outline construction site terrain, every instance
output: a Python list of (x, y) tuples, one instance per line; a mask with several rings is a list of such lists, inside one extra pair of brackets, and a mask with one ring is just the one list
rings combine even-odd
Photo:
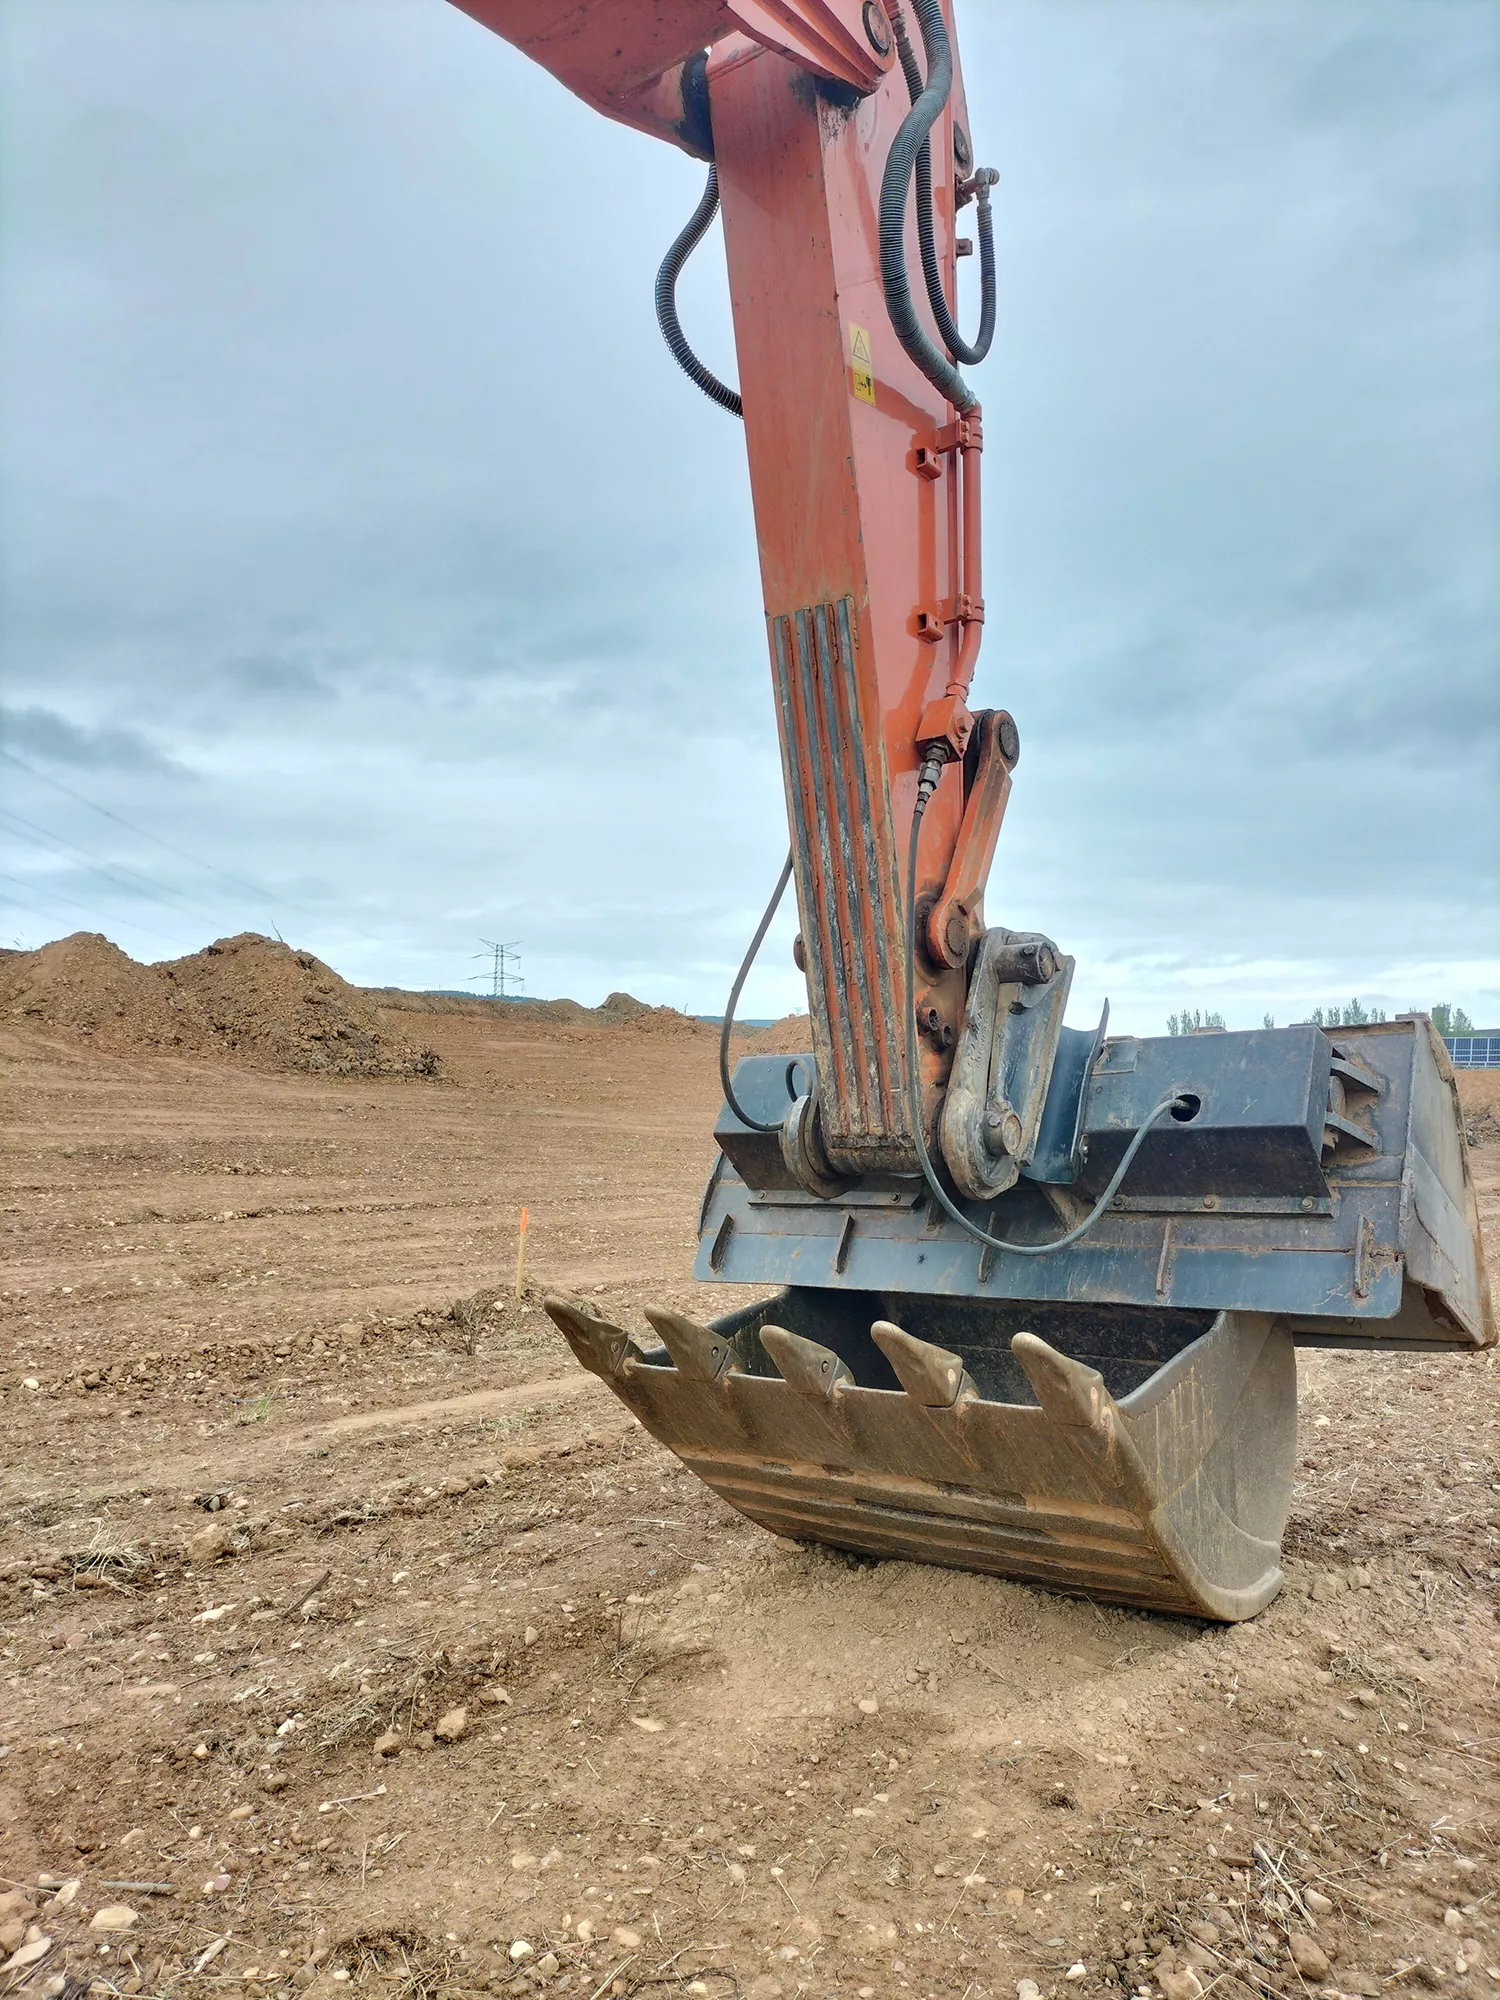
[[(1305, 1994), (1500, 1996), (1500, 1369), (1490, 1354), (1302, 1354), (1300, 1465), (1280, 1599), (1239, 1628), (1148, 1615), (960, 1573), (778, 1543), (725, 1509), (573, 1363), (539, 1299), (564, 1289), (637, 1328), (647, 1300), (705, 1317), (741, 1300), (689, 1277), (718, 1092), (715, 1031), (659, 1009), (399, 1008), (346, 987), (313, 958), (238, 939), (160, 974), (86, 939), (0, 963), (5, 1170), (0, 1422), (0, 1992), (458, 1995), (983, 1996), (1301, 2000)], [(1500, 1073), (1461, 1079), (1482, 1214), (1493, 1250), (1500, 1209)], [(530, 1220), (525, 1289), (513, 1286), (521, 1208)]]

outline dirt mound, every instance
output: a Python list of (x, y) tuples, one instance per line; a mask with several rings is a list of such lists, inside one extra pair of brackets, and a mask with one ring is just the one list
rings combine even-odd
[(597, 1009), (591, 1010), (590, 1017), (601, 1025), (625, 1028), (633, 1032), (655, 1037), (700, 1037), (711, 1031), (695, 1017), (669, 1007), (649, 1005), (622, 990), (610, 993)]
[(0, 963), (0, 1016), (22, 1017), (88, 1035), (102, 1045), (239, 1056), (276, 1068), (368, 1076), (418, 1076), (436, 1073), (437, 1057), (389, 1030), (370, 1001), (314, 956), (250, 933), (218, 941), (195, 955), (154, 965), (139, 965), (100, 934), (79, 933)]
[(494, 1018), (503, 1011), (505, 1018), (525, 1021), (570, 1024), (596, 1020), (596, 1012), (569, 998), (546, 1000), (502, 999), (437, 991), (427, 992), (385, 987), (353, 989), (364, 999), (384, 1011), (399, 1013), (456, 1014)]
[(696, 1017), (668, 1007), (649, 1007), (621, 1023), (628, 1032), (649, 1037), (674, 1039), (701, 1038), (713, 1039), (717, 1037), (717, 1028), (701, 1021)]
[(503, 1010), (506, 1021), (622, 1028), (650, 1035), (696, 1035), (706, 1032), (703, 1023), (672, 1008), (652, 1006), (623, 991), (613, 992), (595, 1009), (568, 998), (502, 1000), (454, 994), (409, 992), (398, 988), (356, 989), (365, 1000), (388, 1012), (478, 1014), (493, 1017)]
[(1471, 1145), (1500, 1139), (1500, 1068), (1459, 1068), (1455, 1074), (1468, 1140)]
[(175, 995), (164, 983), (157, 968), (139, 964), (101, 934), (79, 932), (31, 952), (14, 954), (0, 965), (0, 1013), (32, 1019), (125, 1045), (196, 1046), (207, 1026), (188, 995)]
[(465, 1013), (485, 1013), (495, 1003), (473, 996), (435, 992), (429, 993), (384, 987), (378, 988), (361, 987), (354, 989), (365, 1002), (384, 1011), (430, 1014)]
[(752, 1042), (757, 1053), (797, 1054), (809, 1051), (812, 1046), (812, 1032), (810, 1016), (805, 1014), (787, 1015), (764, 1029), (744, 1030), (747, 1040)]
[(636, 1018), (650, 1010), (647, 1004), (622, 991), (614, 991), (609, 994), (596, 1011), (600, 1016), (619, 1021)]
[(197, 1002), (221, 1044), (272, 1060), (277, 1066), (366, 1075), (424, 1075), (436, 1072), (437, 1056), (393, 1035), (363, 996), (315, 956), (251, 933), (215, 942), (198, 954), (154, 968)]

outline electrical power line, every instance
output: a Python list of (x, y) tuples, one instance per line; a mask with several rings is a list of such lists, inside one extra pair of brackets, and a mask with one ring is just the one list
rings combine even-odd
[[(0, 757), (129, 831), (255, 895), (272, 906), (292, 910), (320, 926), (330, 920), (284, 896), (279, 896), (193, 855), (93, 801), (80, 792), (40, 770), (6, 748), (0, 747)], [(216, 926), (223, 921), (222, 912), (208, 909), (169, 885), (155, 881), (122, 862), (106, 863), (84, 848), (26, 820), (19, 815), (0, 809), (0, 818), (16, 821), (15, 831), (31, 827), (31, 837), (49, 841), (85, 858), (95, 870), (133, 894), (140, 891), (121, 881), (111, 871), (117, 869), (132, 876), (158, 899), (171, 895)], [(388, 949), (389, 940), (366, 933), (340, 918), (339, 929), (369, 944)], [(121, 918), (110, 921), (132, 921)]]
[(324, 919), (284, 895), (277, 895), (254, 883), (184, 850), (106, 808), (7, 749), (0, 748), (0, 756), (100, 815), (162, 848), (167, 852), (256, 895), (272, 905), (294, 910), (320, 923)]
[[(122, 863), (107, 863), (89, 850), (7, 810), (0, 808), (0, 822), (10, 822), (9, 829), (24, 839), (81, 857), (91, 868), (131, 894), (139, 895), (144, 888), (158, 903), (166, 896), (172, 896), (196, 914), (217, 923), (218, 915), (167, 885), (156, 881)], [(134, 877), (133, 881), (124, 880), (126, 876)]]
[(175, 945), (181, 941), (139, 923), (135, 919), (104, 915), (98, 910), (39, 885), (0, 871), (0, 880), (9, 882), (48, 902), (64, 904), (100, 922), (119, 923)]

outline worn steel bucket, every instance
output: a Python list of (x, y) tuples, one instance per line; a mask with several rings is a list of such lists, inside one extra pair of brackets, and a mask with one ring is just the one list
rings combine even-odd
[(709, 1325), (648, 1307), (660, 1345), (642, 1343), (580, 1301), (552, 1297), (546, 1307), (582, 1364), (603, 1378), (658, 1440), (736, 1509), (778, 1535), (870, 1553), (989, 1572), (1116, 1602), (1231, 1621), (1253, 1616), (1276, 1595), (1295, 1458), (1296, 1364), (1292, 1340), (1265, 1315), (989, 1302), (792, 1288)]

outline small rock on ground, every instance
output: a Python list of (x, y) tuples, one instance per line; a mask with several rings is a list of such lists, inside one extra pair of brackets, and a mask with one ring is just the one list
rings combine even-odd
[(1195, 1971), (1186, 1967), (1179, 1970), (1165, 1971), (1157, 1975), (1165, 2000), (1199, 2000), (1204, 1989)]
[(89, 1925), (90, 1931), (101, 1932), (124, 1931), (133, 1927), (138, 1922), (138, 1913), (132, 1908), (123, 1904), (112, 1904), (99, 1909), (91, 1919)]
[(234, 1528), (228, 1522), (214, 1522), (196, 1533), (188, 1540), (186, 1552), (189, 1560), (193, 1565), (205, 1565), (216, 1561), (233, 1549), (235, 1537)]
[(1316, 1982), (1326, 1979), (1330, 1970), (1330, 1962), (1325, 1952), (1313, 1939), (1302, 1933), (1291, 1932), (1288, 1939), (1289, 1952), (1293, 1964), (1300, 1975), (1305, 1979)]

